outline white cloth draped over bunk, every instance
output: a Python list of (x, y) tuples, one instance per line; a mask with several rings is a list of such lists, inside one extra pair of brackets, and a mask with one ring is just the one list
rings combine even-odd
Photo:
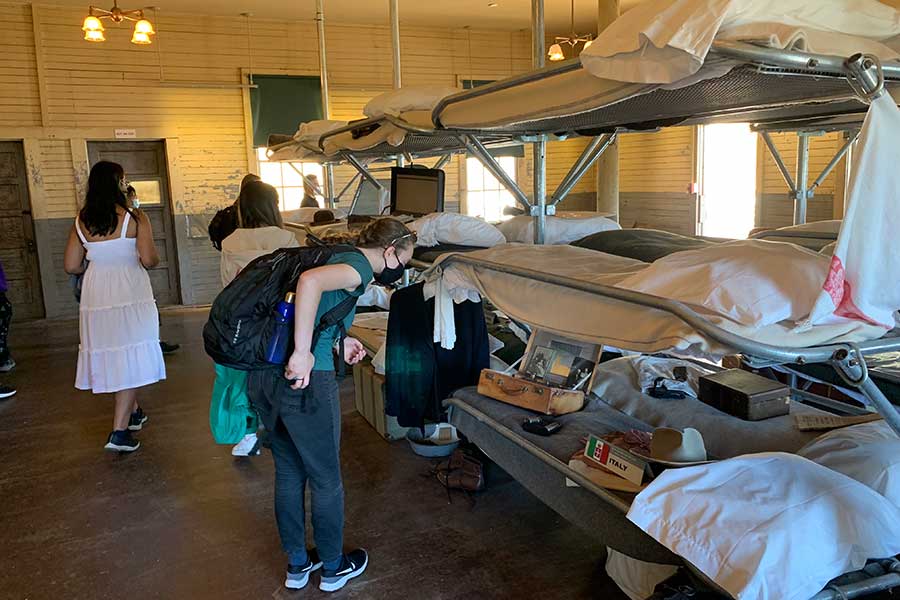
[(900, 228), (900, 111), (891, 95), (886, 94), (874, 101), (867, 115), (859, 138), (858, 149), (851, 171), (846, 212), (833, 255), (829, 275), (811, 313), (809, 322), (816, 324), (836, 313), (877, 324), (894, 325), (894, 313), (900, 306), (900, 247), (895, 243)]
[(617, 81), (643, 83), (671, 84), (692, 76), (702, 68), (714, 40), (753, 41), (771, 47), (845, 56), (860, 52), (874, 54), (883, 60), (898, 60), (898, 54), (882, 42), (900, 34), (900, 12), (875, 0), (829, 0), (814, 2), (807, 0), (660, 0), (638, 4), (600, 34), (593, 44), (581, 53), (582, 64), (595, 77)]

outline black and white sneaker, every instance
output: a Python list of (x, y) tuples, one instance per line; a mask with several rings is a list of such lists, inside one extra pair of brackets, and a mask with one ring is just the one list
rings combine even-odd
[(12, 386), (0, 385), (0, 399), (5, 399), (14, 396), (18, 391)]
[(150, 419), (144, 412), (140, 406), (136, 411), (131, 414), (128, 426), (128, 431), (140, 431), (145, 423)]
[(140, 447), (140, 442), (134, 439), (130, 431), (128, 430), (123, 430), (119, 431), (113, 431), (110, 435), (107, 443), (104, 448), (107, 450), (123, 452), (132, 452), (136, 450)]
[(338, 568), (333, 571), (327, 569), (323, 569), (319, 589), (326, 592), (333, 592), (342, 589), (351, 579), (359, 576), (366, 570), (368, 562), (368, 556), (365, 550), (361, 549), (356, 549), (342, 557), (342, 561)]
[(288, 565), (285, 583), (285, 587), (296, 590), (304, 588), (308, 583), (309, 577), (311, 573), (321, 568), (323, 564), (319, 558), (316, 549), (310, 549), (308, 552), (308, 559), (306, 564), (301, 566), (293, 565)]

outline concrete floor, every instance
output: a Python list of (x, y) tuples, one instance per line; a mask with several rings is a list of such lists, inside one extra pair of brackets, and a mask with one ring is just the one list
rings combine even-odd
[[(73, 386), (78, 333), (76, 320), (14, 324), (11, 343), (18, 369), (0, 379), (18, 386), (18, 396), (0, 403), (0, 591), (3, 599), (149, 598), (184, 599), (325, 598), (314, 585), (293, 594), (281, 587), (285, 561), (278, 543), (272, 507), (273, 465), (268, 453), (253, 459), (232, 459), (228, 448), (213, 443), (207, 421), (213, 369), (200, 339), (205, 310), (163, 312), (163, 338), (183, 345), (180, 351), (167, 359), (168, 380), (141, 392), (141, 402), (151, 419), (139, 436), (144, 446), (134, 455), (121, 456), (101, 450), (112, 422), (112, 398), (76, 391)], [(367, 547), (371, 556), (369, 571), (333, 598), (491, 599), (624, 598), (602, 574), (602, 547), (549, 509), (496, 467), (488, 471), (488, 490), (478, 496), (474, 509), (461, 495), (448, 505), (446, 493), (437, 483), (423, 476), (431, 463), (412, 454), (403, 442), (388, 444), (353, 410), (351, 382), (343, 385), (343, 466), (347, 498), (346, 545)]]

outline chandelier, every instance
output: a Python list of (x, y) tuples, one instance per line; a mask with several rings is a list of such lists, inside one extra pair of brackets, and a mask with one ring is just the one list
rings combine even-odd
[(588, 34), (580, 35), (575, 33), (574, 14), (574, 0), (571, 0), (571, 32), (569, 36), (556, 36), (554, 45), (553, 43), (548, 52), (548, 58), (552, 61), (560, 61), (566, 58), (561, 45), (570, 45), (573, 49), (580, 43), (584, 43), (583, 50), (590, 46), (593, 40), (593, 34)]
[(114, 0), (114, 6), (108, 10), (93, 6), (89, 6), (89, 13), (83, 21), (84, 40), (91, 42), (102, 42), (106, 40), (104, 33), (105, 29), (101, 19), (107, 19), (117, 24), (127, 21), (135, 21), (131, 42), (140, 45), (146, 45), (151, 43), (150, 36), (156, 34), (152, 23), (144, 18), (143, 10), (124, 10), (118, 7), (116, 0)]

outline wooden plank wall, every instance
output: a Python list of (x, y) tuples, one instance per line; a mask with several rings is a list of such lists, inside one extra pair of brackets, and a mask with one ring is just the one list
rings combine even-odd
[(691, 193), (690, 187), (695, 178), (695, 127), (674, 127), (657, 132), (624, 134), (620, 136), (619, 151), (620, 220), (623, 227), (645, 227), (665, 230), (692, 236), (696, 232), (698, 201), (696, 194)]

